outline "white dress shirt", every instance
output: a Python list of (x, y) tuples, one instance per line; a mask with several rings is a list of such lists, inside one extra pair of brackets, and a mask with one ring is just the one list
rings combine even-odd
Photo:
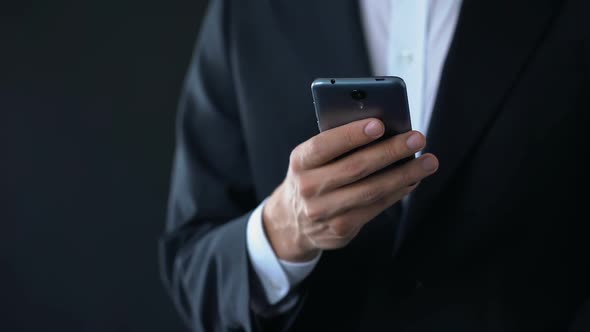
[[(426, 133), (433, 108), (443, 65), (455, 30), (461, 4), (461, 0), (360, 0), (361, 18), (367, 44), (368, 53), (374, 76), (399, 76), (406, 82), (413, 129)], [(252, 265), (260, 280), (269, 303), (275, 304), (285, 297), (291, 288), (300, 282), (311, 273), (320, 258), (321, 254), (310, 261), (301, 263), (288, 262), (280, 259), (276, 256), (265, 234), (262, 221), (263, 201), (250, 216), (247, 227), (247, 249)]]

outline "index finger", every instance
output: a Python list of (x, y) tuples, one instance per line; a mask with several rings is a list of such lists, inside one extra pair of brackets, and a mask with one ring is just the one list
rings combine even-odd
[(299, 166), (303, 169), (311, 169), (321, 166), (354, 149), (369, 143), (381, 137), (384, 132), (384, 124), (379, 120), (374, 118), (370, 118), (352, 122), (341, 126), (324, 131), (308, 140), (296, 148), (295, 155)]

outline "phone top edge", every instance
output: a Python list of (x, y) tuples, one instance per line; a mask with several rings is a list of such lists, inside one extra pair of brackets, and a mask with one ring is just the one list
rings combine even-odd
[(391, 83), (402, 85), (405, 89), (406, 85), (405, 82), (402, 78), (395, 76), (372, 76), (368, 77), (336, 77), (326, 78), (328, 77), (316, 78), (311, 84), (311, 88), (329, 85), (356, 84), (364, 84), (368, 83), (381, 84), (393, 84)]

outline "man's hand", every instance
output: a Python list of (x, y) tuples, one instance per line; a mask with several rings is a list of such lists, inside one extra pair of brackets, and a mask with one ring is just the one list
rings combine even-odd
[(322, 132), (296, 147), (291, 153), (288, 173), (284, 181), (269, 198), (264, 207), (263, 216), (265, 229), (274, 250), (279, 258), (289, 261), (303, 261), (311, 259), (322, 249), (333, 249), (343, 247), (351, 241), (365, 224), (413, 190), (423, 178), (435, 172), (439, 162), (433, 154), (426, 154), (397, 167), (374, 173), (421, 150), (425, 144), (425, 136), (415, 131), (401, 134), (355, 151), (342, 157), (346, 153), (376, 140), (384, 134), (384, 127), (381, 121), (374, 119), (365, 119)]

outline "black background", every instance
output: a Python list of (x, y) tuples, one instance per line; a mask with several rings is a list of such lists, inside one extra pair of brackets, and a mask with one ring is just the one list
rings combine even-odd
[(77, 1), (55, 0), (0, 5), (0, 270), (0, 331), (185, 331), (159, 279), (157, 256), (157, 239), (163, 229), (174, 138), (174, 117), (181, 84), (190, 58), (206, 1), (191, 0), (157, 1)]

